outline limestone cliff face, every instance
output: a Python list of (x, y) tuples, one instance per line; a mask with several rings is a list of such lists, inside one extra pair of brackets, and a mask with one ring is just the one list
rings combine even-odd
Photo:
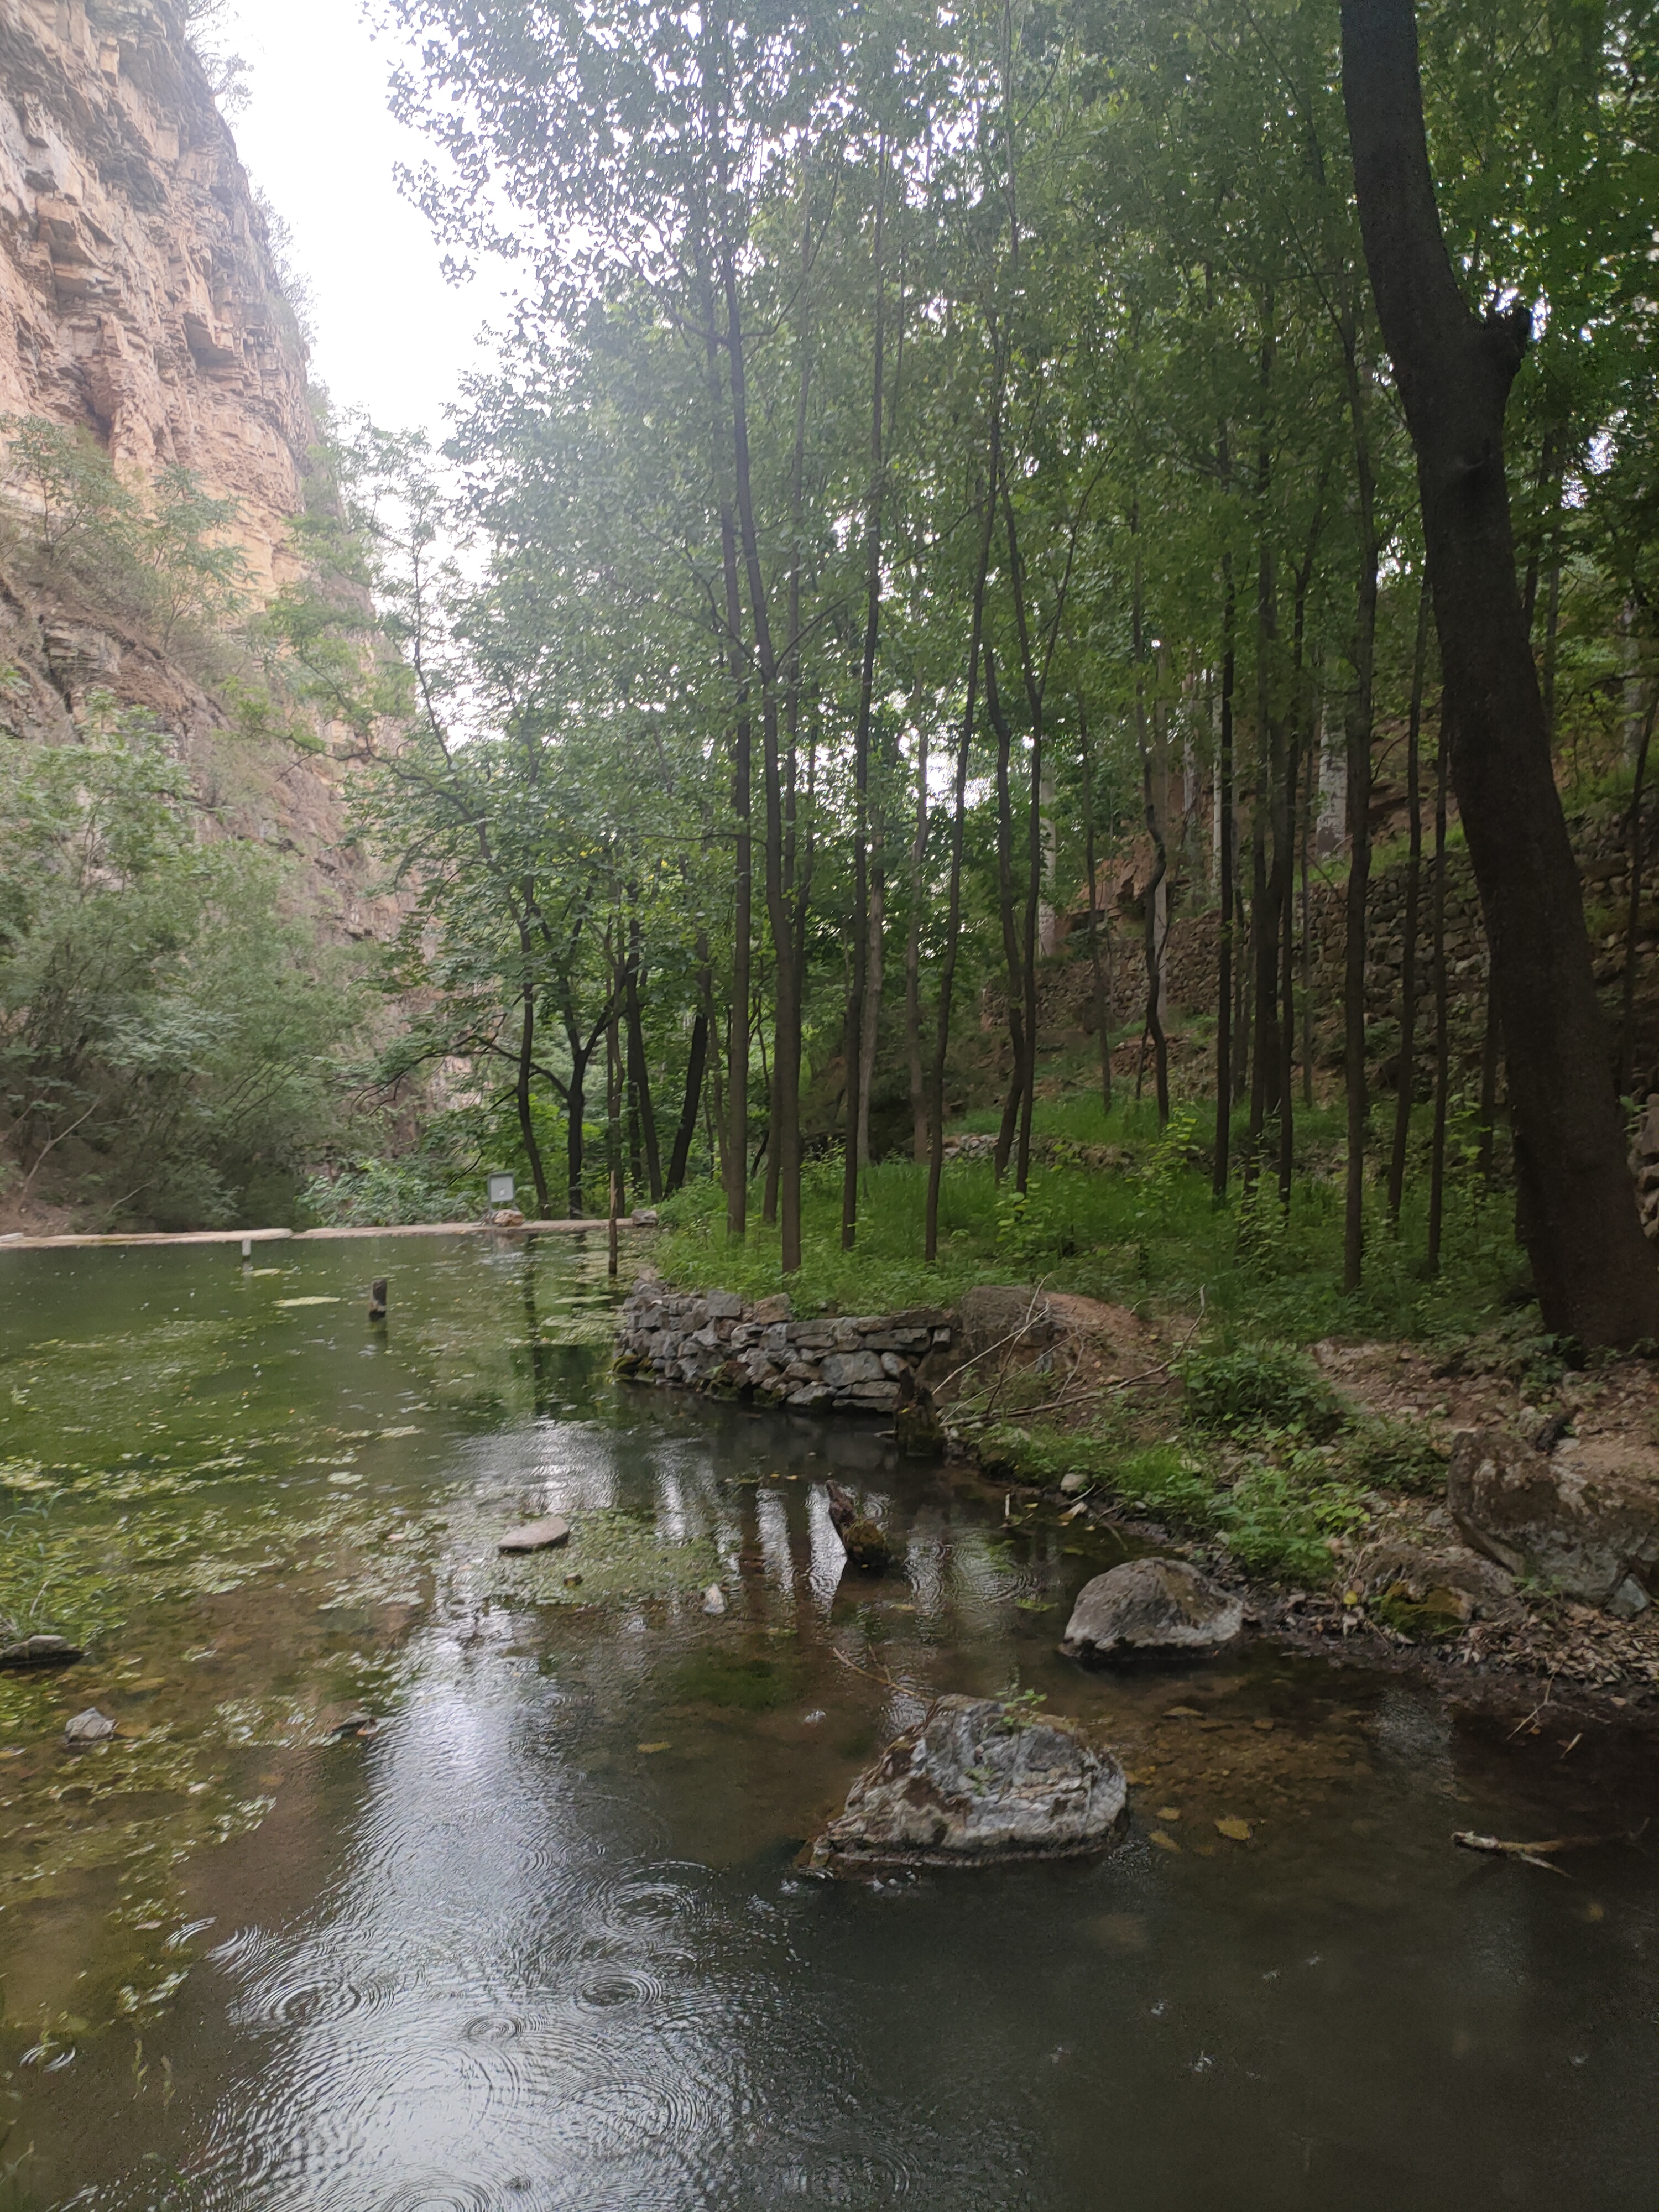
[[(303, 502), (307, 454), (318, 434), (307, 404), (303, 341), (276, 275), (264, 222), (174, 0), (0, 0), (0, 410), (87, 429), (128, 478), (176, 464), (192, 471), (209, 494), (240, 502), (238, 533), (258, 587), (269, 592), (295, 572), (285, 529)], [(3, 714), (13, 734), (61, 737), (93, 684), (154, 711), (175, 735), (223, 830), (299, 852), (312, 903), (331, 931), (366, 935), (381, 918), (367, 901), (362, 860), (339, 849), (343, 810), (337, 768), (330, 761), (214, 742), (224, 719), (203, 686), (133, 628), (87, 606), (46, 599), (0, 562), (0, 653), (18, 672)]]

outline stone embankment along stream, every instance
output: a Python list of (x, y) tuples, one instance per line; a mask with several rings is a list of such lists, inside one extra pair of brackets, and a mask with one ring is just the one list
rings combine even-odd
[(635, 1287), (620, 1315), (618, 1373), (649, 1382), (693, 1389), (716, 1396), (750, 1395), (757, 1402), (811, 1410), (893, 1413), (914, 1388), (939, 1379), (955, 1338), (956, 1317), (937, 1307), (919, 1307), (883, 1316), (794, 1320), (787, 1297), (777, 1296), (750, 1305), (732, 1292), (679, 1293), (649, 1279)]

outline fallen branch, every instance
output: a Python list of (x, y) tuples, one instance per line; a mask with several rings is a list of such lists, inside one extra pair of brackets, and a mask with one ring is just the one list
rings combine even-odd
[(1594, 1847), (1618, 1838), (1594, 1836), (1582, 1836), (1534, 1842), (1517, 1842), (1465, 1831), (1454, 1832), (1451, 1839), (1455, 1846), (1476, 1852), (1508, 1857), (1565, 1875), (1565, 1869), (1553, 1864), (1549, 1855), (1572, 1849)]

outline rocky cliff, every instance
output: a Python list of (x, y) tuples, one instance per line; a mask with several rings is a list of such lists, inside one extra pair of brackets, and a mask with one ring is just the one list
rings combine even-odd
[[(253, 592), (269, 593), (296, 573), (287, 526), (304, 503), (307, 456), (318, 435), (307, 398), (305, 346), (274, 264), (266, 224), (185, 29), (179, 0), (0, 0), (0, 411), (87, 431), (130, 483), (175, 465), (190, 471), (208, 495), (232, 500)], [(225, 720), (210, 677), (181, 665), (143, 627), (72, 591), (45, 589), (15, 553), (0, 545), (0, 656), (15, 672), (0, 707), (0, 722), (14, 737), (64, 737), (93, 686), (153, 711), (178, 740), (218, 828), (297, 853), (306, 897), (330, 934), (367, 935), (385, 918), (368, 899), (362, 863), (341, 848), (341, 774), (329, 757), (218, 740)]]

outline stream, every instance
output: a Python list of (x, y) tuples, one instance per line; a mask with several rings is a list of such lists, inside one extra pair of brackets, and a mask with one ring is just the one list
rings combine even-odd
[[(756, 1413), (612, 1383), (604, 1239), (468, 1237), (296, 1244), (0, 1254), (0, 1613), (87, 1642), (87, 1660), (52, 1674), (0, 1674), (0, 2207), (162, 2212), (753, 2212), (798, 2204), (955, 2212), (1650, 2211), (1659, 2176), (1651, 1745), (1608, 1728), (1481, 1716), (1407, 1680), (1255, 1646), (1206, 1663), (1090, 1674), (1055, 1650), (1075, 1590), (1124, 1552), (1044, 1512), (1015, 1531), (976, 1479), (898, 1462), (876, 1425)], [(939, 1691), (1035, 1692), (1116, 1747), (1134, 1784), (1121, 1841), (1098, 1860), (837, 1883), (803, 1876), (796, 1854), (876, 1751)], [(878, 1580), (844, 1574), (822, 1486), (834, 1474), (894, 1534), (901, 1565)], [(1463, 1828), (1510, 1838), (1608, 1837), (1557, 1873), (1453, 1850)], [(548, 1511), (573, 1522), (569, 1547), (519, 1559), (495, 1550), (508, 1527)], [(64, 1723), (89, 1706), (119, 1723), (112, 1741), (72, 1753)], [(390, 1320), (368, 1322), (368, 1283), (391, 1279)]]

